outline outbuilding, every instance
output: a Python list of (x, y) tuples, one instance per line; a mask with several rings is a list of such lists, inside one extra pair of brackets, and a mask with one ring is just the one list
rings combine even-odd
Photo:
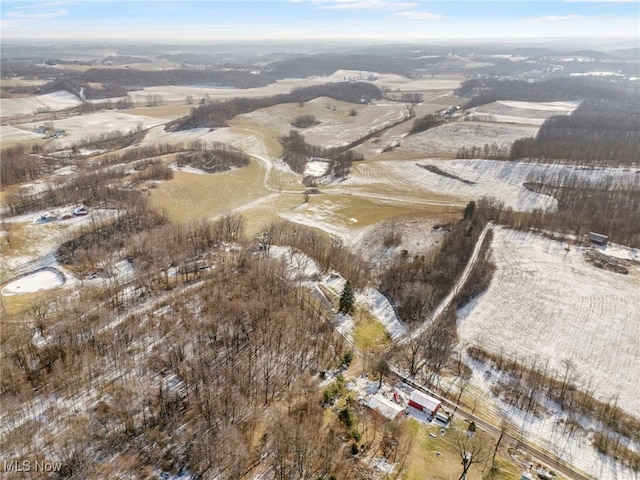
[(441, 406), (441, 402), (435, 398), (421, 392), (417, 390), (413, 390), (409, 399), (409, 405), (431, 416), (435, 416)]
[(608, 236), (601, 234), (593, 232), (590, 232), (589, 237), (590, 243), (595, 245), (602, 246), (607, 246), (608, 242)]

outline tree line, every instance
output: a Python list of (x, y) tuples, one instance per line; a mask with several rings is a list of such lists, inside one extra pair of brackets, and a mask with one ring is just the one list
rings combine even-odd
[(384, 273), (378, 288), (390, 297), (396, 306), (401, 319), (409, 325), (420, 323), (426, 319), (452, 288), (458, 276), (464, 269), (482, 230), (488, 218), (482, 203), (471, 202), (460, 221), (441, 226), (448, 232), (438, 250), (430, 254), (417, 255), (412, 258), (401, 254)]
[[(88, 99), (96, 99), (126, 96), (127, 92), (155, 86), (172, 85), (197, 85), (218, 86), (242, 88), (253, 88), (265, 86), (273, 82), (270, 78), (243, 70), (173, 69), (151, 71), (123, 68), (92, 68), (83, 72), (71, 71), (56, 71), (57, 78), (37, 88), (37, 94), (44, 94), (62, 90), (68, 91), (79, 97), (81, 92)], [(48, 68), (48, 77), (52, 75), (52, 70)]]
[(509, 159), (530, 159), (550, 163), (571, 163), (592, 166), (616, 166), (637, 165), (640, 146), (640, 103), (630, 95), (621, 100), (603, 99), (586, 99), (571, 115), (550, 117), (544, 122), (535, 138), (521, 139), (514, 142), (509, 155)]
[(305, 78), (311, 76), (323, 76), (330, 75), (339, 70), (358, 70), (368, 72), (395, 73), (409, 78), (418, 62), (409, 58), (364, 54), (328, 54), (306, 55), (269, 63), (265, 69), (265, 74), (277, 79), (288, 78)]
[(500, 79), (494, 77), (490, 78), (475, 78), (464, 81), (454, 93), (457, 97), (470, 98), (463, 108), (467, 109), (494, 102), (498, 100), (512, 100), (542, 102), (579, 100), (590, 98), (624, 101), (632, 92), (627, 92), (624, 87), (608, 80), (589, 77), (567, 77), (553, 78), (535, 82), (530, 82), (519, 80)]
[(432, 114), (428, 114), (418, 119), (415, 119), (409, 134), (413, 134), (428, 130), (429, 129), (434, 128), (444, 123), (444, 121), (441, 116)]
[(225, 171), (234, 168), (246, 166), (250, 163), (250, 157), (238, 149), (220, 142), (214, 142), (209, 145), (203, 142), (194, 144), (196, 147), (187, 152), (179, 153), (176, 158), (178, 166), (186, 165), (197, 168), (209, 173), (213, 173)]
[(280, 142), (283, 147), (283, 160), (294, 172), (303, 175), (308, 161), (313, 157), (327, 159), (329, 164), (327, 171), (330, 177), (335, 178), (343, 179), (347, 177), (353, 161), (359, 161), (364, 158), (362, 154), (343, 147), (328, 148), (307, 144), (302, 135), (297, 131), (291, 130), (288, 136), (281, 137)]
[(537, 209), (531, 212), (518, 212), (495, 199), (485, 198), (480, 201), (487, 210), (489, 218), (496, 222), (511, 228), (526, 230), (533, 229), (555, 236), (563, 236), (569, 234), (582, 237), (593, 231), (607, 235), (611, 241), (636, 248), (640, 247), (640, 188), (633, 184), (618, 185), (606, 179), (599, 181), (569, 177), (562, 181), (542, 173), (538, 176), (531, 176), (524, 186), (534, 192), (552, 196), (558, 200), (558, 211), (544, 211)]
[(640, 439), (640, 421), (618, 407), (614, 400), (606, 402), (595, 399), (588, 386), (584, 392), (576, 384), (577, 380), (573, 364), (569, 361), (564, 361), (564, 371), (554, 373), (549, 371), (548, 360), (533, 360), (529, 366), (499, 354), (491, 353), (478, 346), (469, 346), (466, 351), (472, 359), (507, 373), (492, 388), (493, 393), (509, 403), (528, 413), (540, 414), (544, 412), (544, 398), (548, 399), (557, 404), (560, 409), (568, 414), (565, 429), (573, 434), (574, 430), (588, 428), (579, 419), (583, 417), (594, 420), (597, 425), (593, 443), (601, 453), (615, 458), (625, 465), (636, 471), (640, 470), (640, 454), (625, 446), (629, 440), (637, 443)]

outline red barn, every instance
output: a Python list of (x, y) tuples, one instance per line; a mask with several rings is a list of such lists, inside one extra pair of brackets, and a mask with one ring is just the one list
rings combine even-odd
[(432, 397), (414, 389), (409, 399), (409, 405), (431, 416), (435, 416), (441, 405), (441, 402), (433, 397)]

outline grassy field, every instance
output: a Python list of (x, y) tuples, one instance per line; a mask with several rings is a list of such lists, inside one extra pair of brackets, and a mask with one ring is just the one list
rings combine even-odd
[[(440, 428), (436, 426), (427, 426), (411, 418), (406, 424), (411, 443), (404, 468), (405, 474), (402, 478), (409, 480), (423, 480), (427, 477), (431, 480), (451, 480), (459, 477), (462, 472), (461, 459), (450, 442), (451, 426), (444, 435), (440, 433)], [(494, 480), (518, 480), (520, 476), (519, 470), (512, 464), (500, 458), (498, 464), (501, 470), (496, 476), (490, 477)], [(490, 463), (490, 455), (483, 474), (483, 464), (476, 464), (471, 467), (467, 476), (467, 480), (482, 480), (489, 473)], [(436, 439), (429, 435), (434, 434)]]
[(3, 328), (6, 328), (5, 321), (10, 321), (14, 317), (28, 312), (33, 309), (34, 305), (42, 303), (48, 303), (59, 297), (66, 288), (64, 286), (42, 292), (28, 293), (23, 293), (19, 295), (8, 296), (0, 295), (0, 317), (3, 317)]
[(170, 219), (177, 222), (185, 222), (197, 219), (214, 217), (247, 204), (270, 193), (263, 186), (262, 180), (264, 168), (254, 159), (247, 167), (216, 174), (195, 174), (180, 172), (175, 173), (174, 179), (159, 185), (151, 194), (151, 204), (167, 213)]
[(375, 351), (390, 344), (390, 337), (385, 327), (370, 314), (367, 311), (359, 310), (354, 317), (355, 329), (354, 328), (353, 339), (355, 344), (361, 351)]

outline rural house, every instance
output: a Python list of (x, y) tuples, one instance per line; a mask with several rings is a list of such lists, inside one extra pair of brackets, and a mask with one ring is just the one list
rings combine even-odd
[(391, 420), (395, 419), (400, 413), (404, 411), (404, 407), (388, 399), (380, 394), (372, 395), (367, 403), (367, 406), (373, 410), (376, 410), (380, 413), (385, 417)]

